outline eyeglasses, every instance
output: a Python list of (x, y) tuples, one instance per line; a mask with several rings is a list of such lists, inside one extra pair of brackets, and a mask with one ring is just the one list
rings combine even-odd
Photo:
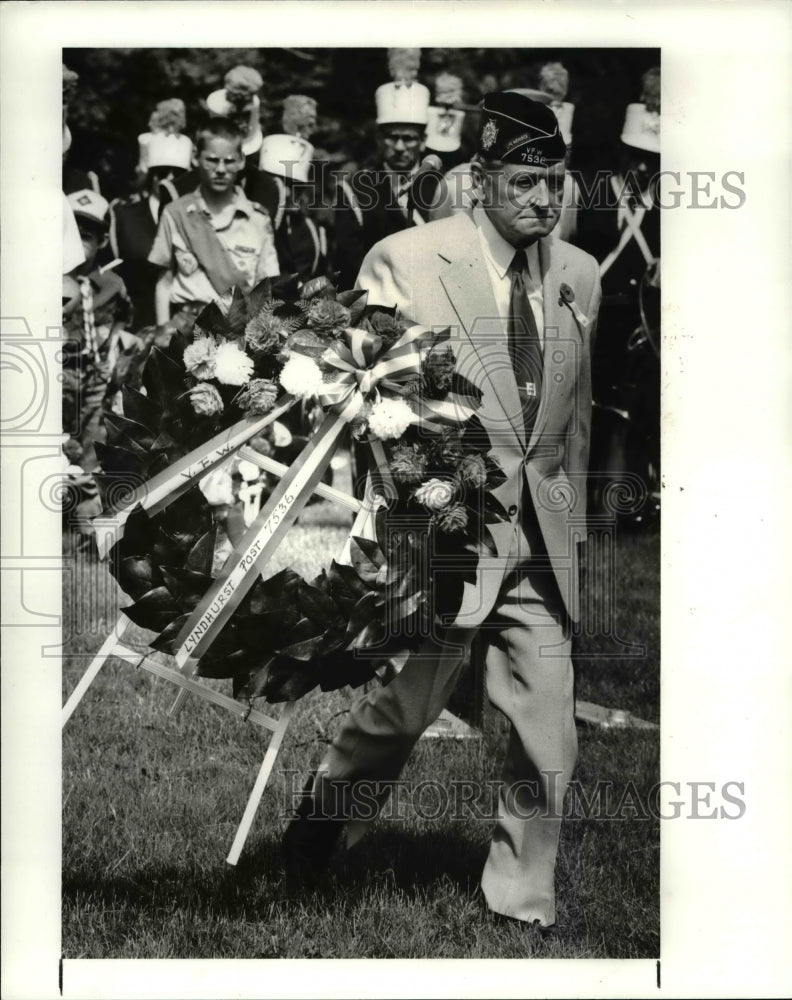
[(411, 132), (409, 133), (400, 132), (396, 133), (388, 133), (383, 136), (384, 143), (395, 145), (400, 141), (406, 146), (417, 146), (421, 141), (421, 137)]

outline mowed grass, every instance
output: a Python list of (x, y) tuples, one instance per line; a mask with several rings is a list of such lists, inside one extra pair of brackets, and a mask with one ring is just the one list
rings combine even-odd
[[(613, 819), (614, 805), (624, 793), (646, 802), (659, 773), (658, 731), (579, 728), (580, 753), (576, 777), (584, 796), (593, 798), (598, 782), (612, 783), (604, 815), (587, 815), (581, 796), (570, 801), (570, 815), (564, 825), (557, 875), (557, 927), (548, 935), (490, 914), (477, 887), (493, 823), (464, 809), (431, 819), (438, 797), (400, 797), (399, 817), (382, 816), (371, 833), (315, 883), (287, 881), (279, 862), (278, 845), (292, 800), (359, 692), (312, 693), (299, 704), (241, 860), (235, 868), (224, 862), (267, 745), (267, 733), (193, 697), (175, 719), (165, 715), (177, 688), (115, 659), (105, 666), (63, 732), (63, 951), (67, 958), (655, 957), (659, 952), (659, 824), (633, 808)], [(614, 635), (645, 648), (628, 659), (613, 659), (614, 641), (606, 635), (582, 635), (576, 640), (578, 697), (658, 720), (659, 642), (659, 537), (624, 537), (618, 545)], [(480, 741), (422, 740), (402, 776), (413, 785), (427, 779), (452, 789), (454, 781), (473, 780), (482, 789), (474, 803), (485, 817), (493, 804), (506, 737), (502, 718), (488, 709)], [(103, 564), (66, 559), (64, 622), (73, 623), (64, 658), (64, 699), (72, 689), (115, 620), (119, 595)], [(278, 560), (310, 575), (340, 550), (350, 519), (324, 502), (308, 509), (278, 554)], [(143, 649), (146, 634), (132, 631)]]

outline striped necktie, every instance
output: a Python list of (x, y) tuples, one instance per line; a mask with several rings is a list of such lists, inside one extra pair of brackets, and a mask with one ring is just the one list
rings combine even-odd
[(533, 428), (541, 397), (543, 368), (543, 350), (531, 304), (528, 297), (527, 279), (529, 273), (525, 250), (517, 250), (509, 269), (511, 276), (511, 293), (508, 323), (508, 341), (509, 351), (522, 405), (527, 442)]

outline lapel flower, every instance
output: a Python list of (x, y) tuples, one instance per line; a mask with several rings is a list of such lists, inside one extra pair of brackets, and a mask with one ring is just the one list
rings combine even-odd
[(566, 282), (560, 284), (558, 303), (560, 307), (565, 305), (569, 308), (582, 335), (588, 324), (588, 320), (586, 316), (575, 302), (575, 295), (573, 290)]

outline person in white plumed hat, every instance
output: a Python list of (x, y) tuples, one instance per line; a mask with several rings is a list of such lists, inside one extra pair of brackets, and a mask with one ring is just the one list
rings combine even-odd
[(139, 154), (138, 170), (141, 175), (141, 193), (123, 201), (116, 201), (111, 206), (110, 242), (114, 256), (122, 261), (117, 270), (125, 283), (134, 308), (132, 332), (155, 324), (154, 291), (159, 271), (147, 261), (156, 233), (163, 200), (174, 200), (178, 195), (175, 184), (190, 170), (193, 153), (193, 142), (183, 131), (186, 125), (185, 102), (175, 98), (159, 102), (149, 121), (149, 131), (138, 136)]
[[(628, 104), (618, 146), (619, 169), (601, 176), (587, 195), (587, 207), (579, 213), (578, 243), (599, 261), (603, 295), (600, 334), (593, 360), (593, 397), (598, 404), (595, 442), (599, 442), (601, 468), (607, 468), (614, 479), (625, 473), (639, 477), (659, 497), (660, 447), (659, 287), (660, 277), (660, 212), (657, 188), (660, 169), (660, 68), (654, 67), (643, 74), (641, 101)], [(604, 427), (606, 417), (614, 426)]]
[(337, 260), (343, 288), (354, 284), (362, 259), (371, 247), (387, 235), (428, 222), (428, 206), (433, 202), (442, 167), (440, 159), (433, 155), (431, 163), (424, 163), (426, 132), (430, 114), (430, 90), (416, 79), (420, 64), (420, 49), (388, 49), (388, 63), (392, 81), (379, 86), (375, 92), (375, 101), (378, 147), (378, 163), (376, 167), (356, 172), (343, 188), (336, 212)]
[(428, 121), (426, 143), (426, 150), (439, 156), (443, 165), (443, 170), (447, 170), (466, 159), (465, 154), (460, 152), (462, 141), (462, 131), (465, 119), (465, 112), (461, 106), (463, 102), (462, 80), (457, 76), (443, 71), (437, 77), (435, 83), (435, 103), (428, 108)]
[(261, 75), (254, 68), (246, 66), (237, 66), (227, 72), (224, 81), (224, 87), (209, 94), (206, 100), (206, 107), (211, 115), (230, 118), (236, 123), (243, 137), (242, 151), (244, 156), (250, 159), (250, 165), (255, 167), (255, 160), (260, 150), (263, 137), (260, 121), (261, 102), (259, 96), (263, 83)]
[(317, 126), (317, 102), (307, 95), (288, 95), (283, 102), (282, 132), (267, 135), (262, 141), (257, 174), (251, 178), (250, 195), (264, 205), (272, 217), (277, 251), (282, 275), (296, 275), (298, 285), (325, 273), (327, 269), (327, 235), (316, 214), (317, 201), (314, 190), (313, 147), (309, 140)]

